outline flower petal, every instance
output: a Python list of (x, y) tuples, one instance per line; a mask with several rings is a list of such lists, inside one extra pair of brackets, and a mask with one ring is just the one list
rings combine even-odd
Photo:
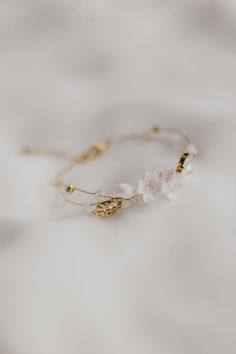
[(169, 192), (166, 192), (164, 196), (165, 196), (166, 199), (172, 201), (176, 200), (177, 196), (177, 193), (172, 191), (167, 191)]
[(181, 179), (179, 178), (173, 178), (173, 179), (169, 181), (169, 183), (171, 187), (173, 190), (177, 190), (181, 188), (183, 184), (182, 183)]
[(150, 191), (146, 191), (143, 195), (143, 199), (144, 203), (148, 203), (157, 199), (158, 199), (158, 194), (155, 195), (155, 194)]
[(132, 186), (128, 184), (124, 183), (117, 185), (117, 189), (118, 191), (117, 196), (123, 198), (131, 198), (134, 194), (134, 190)]
[(159, 177), (157, 173), (155, 172), (147, 171), (145, 174), (144, 178), (145, 184), (146, 185), (150, 184), (152, 182), (158, 181), (159, 179)]
[(167, 188), (167, 184), (164, 180), (160, 180), (159, 182), (158, 189), (158, 194), (161, 195), (165, 194)]
[(136, 190), (138, 194), (143, 194), (144, 192), (145, 187), (145, 183), (144, 180), (139, 180), (137, 185), (137, 189)]

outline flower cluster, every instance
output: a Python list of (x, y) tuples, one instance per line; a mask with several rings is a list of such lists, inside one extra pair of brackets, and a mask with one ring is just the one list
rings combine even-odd
[[(181, 179), (181, 175), (178, 175), (175, 170), (171, 170), (164, 173), (149, 172), (149, 171), (146, 172), (143, 179), (139, 180), (135, 189), (131, 185), (124, 183), (117, 186), (117, 196), (121, 198), (128, 199), (134, 196), (138, 196), (140, 201), (144, 203), (148, 203), (152, 201), (157, 200), (161, 197), (164, 197), (169, 200), (174, 200), (176, 197), (176, 192), (182, 185)], [(190, 165), (186, 172), (190, 172)]]

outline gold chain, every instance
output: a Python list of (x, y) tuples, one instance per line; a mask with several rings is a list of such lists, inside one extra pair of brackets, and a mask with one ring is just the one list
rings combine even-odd
[[(108, 150), (110, 146), (115, 144), (115, 143), (132, 139), (146, 139), (157, 135), (162, 131), (171, 133), (179, 133), (184, 140), (185, 144), (189, 144), (189, 140), (185, 133), (176, 129), (161, 129), (156, 125), (147, 131), (140, 133), (136, 133), (120, 135), (114, 134), (109, 137), (104, 141), (99, 143), (93, 144), (83, 153), (74, 155), (65, 151), (58, 151), (36, 147), (24, 147), (21, 152), (25, 155), (42, 155), (54, 158), (63, 159), (69, 161), (69, 164), (58, 173), (55, 180), (55, 185), (60, 191), (67, 202), (80, 206), (85, 205), (74, 201), (66, 196), (72, 194), (75, 192), (79, 192), (94, 196), (99, 194), (99, 196), (106, 199), (101, 203), (92, 203), (89, 205), (95, 205), (96, 207), (92, 214), (102, 217), (107, 217), (116, 214), (122, 206), (123, 201), (128, 200), (134, 204), (138, 195), (134, 195), (130, 198), (121, 198), (105, 195), (98, 191), (94, 192), (89, 191), (76, 187), (73, 183), (67, 184), (64, 182), (66, 174), (80, 165), (96, 159), (102, 155)], [(189, 157), (190, 153), (183, 153), (180, 158), (176, 168), (176, 173), (182, 173), (186, 159)]]

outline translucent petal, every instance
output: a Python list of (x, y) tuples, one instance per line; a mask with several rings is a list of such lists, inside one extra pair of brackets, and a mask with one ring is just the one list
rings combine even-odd
[(144, 203), (148, 203), (157, 199), (158, 197), (158, 195), (148, 191), (146, 191), (143, 195), (143, 199)]
[(132, 186), (128, 184), (124, 183), (117, 186), (117, 192), (118, 190), (117, 196), (121, 197), (122, 198), (129, 198), (133, 196), (134, 194), (134, 190)]

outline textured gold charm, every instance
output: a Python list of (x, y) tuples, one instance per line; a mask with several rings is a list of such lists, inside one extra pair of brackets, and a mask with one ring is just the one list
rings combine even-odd
[(92, 213), (94, 215), (101, 218), (106, 218), (111, 217), (117, 215), (120, 210), (122, 207), (123, 199), (119, 198), (112, 198), (108, 200), (100, 203), (97, 205), (95, 209)]

